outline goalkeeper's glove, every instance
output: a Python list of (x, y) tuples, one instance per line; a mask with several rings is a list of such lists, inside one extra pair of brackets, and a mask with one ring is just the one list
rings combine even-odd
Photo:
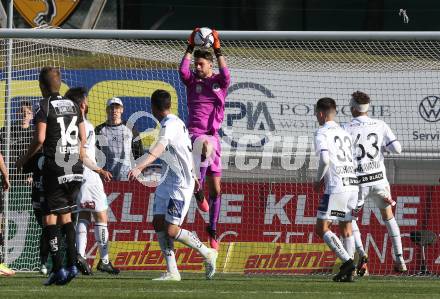
[(212, 33), (214, 40), (213, 46), (214, 52), (217, 58), (220, 56), (222, 56), (220, 40), (218, 32), (214, 29), (212, 29)]
[(191, 54), (193, 51), (195, 46), (195, 42), (194, 40), (195, 34), (200, 30), (199, 28), (195, 28), (192, 32), (191, 34), (188, 38), (187, 43), (188, 41), (188, 46), (186, 52)]
[(220, 49), (221, 45), (220, 44), (220, 40), (218, 32), (214, 29), (212, 29), (212, 33), (214, 40), (213, 47), (214, 51), (216, 49)]

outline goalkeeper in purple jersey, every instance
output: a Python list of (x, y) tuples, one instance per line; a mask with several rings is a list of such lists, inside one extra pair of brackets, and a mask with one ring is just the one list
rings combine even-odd
[[(217, 31), (213, 30), (214, 42), (213, 46), (219, 69), (219, 73), (213, 73), (213, 56), (210, 51), (198, 49), (194, 53), (194, 71), (190, 68), (194, 46), (194, 35), (200, 29), (196, 28), (188, 39), (189, 44), (181, 63), (179, 70), (181, 79), (187, 88), (188, 118), (188, 127), (193, 145), (193, 153), (197, 176), (200, 182), (200, 190), (195, 190), (195, 195), (199, 208), (203, 211), (209, 211), (209, 225), (207, 229), (210, 246), (218, 250), (218, 245), (216, 225), (218, 221), (221, 204), (221, 144), (218, 132), (224, 117), (225, 100), (230, 82), (230, 73), (220, 47), (220, 40)], [(209, 192), (209, 208), (203, 193), (203, 186), (206, 178), (208, 184)]]

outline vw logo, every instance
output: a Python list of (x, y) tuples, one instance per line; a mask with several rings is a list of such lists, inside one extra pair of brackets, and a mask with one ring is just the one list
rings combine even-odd
[(436, 122), (440, 120), (440, 98), (436, 96), (427, 96), (420, 102), (419, 107), (419, 113), (422, 118), (426, 121), (431, 122)]

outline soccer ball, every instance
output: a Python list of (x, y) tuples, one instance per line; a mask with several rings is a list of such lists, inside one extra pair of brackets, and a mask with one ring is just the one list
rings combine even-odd
[(214, 39), (211, 28), (203, 27), (197, 32), (196, 33), (194, 37), (194, 41), (195, 45), (201, 47), (206, 48), (211, 48), (214, 42)]

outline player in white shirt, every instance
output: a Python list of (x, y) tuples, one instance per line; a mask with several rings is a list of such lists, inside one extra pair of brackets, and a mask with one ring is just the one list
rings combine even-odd
[[(370, 101), (369, 96), (362, 92), (358, 91), (353, 93), (350, 103), (353, 120), (349, 123), (345, 125), (345, 129), (352, 137), (354, 142), (355, 160), (357, 165), (356, 170), (356, 174), (359, 180), (360, 189), (358, 202), (356, 210), (360, 210), (367, 199), (373, 200), (381, 212), (382, 220), (384, 221), (392, 241), (394, 254), (394, 270), (398, 272), (406, 272), (407, 270), (403, 257), (402, 243), (399, 227), (393, 215), (392, 208), (395, 204), (391, 196), (390, 187), (386, 175), (386, 170), (384, 164), (384, 151), (400, 154), (403, 151), (401, 145), (388, 125), (381, 120), (373, 119), (368, 117), (368, 112)], [(356, 220), (353, 220), (353, 233), (355, 237), (356, 250), (361, 258), (357, 268), (358, 275), (363, 276), (366, 270), (366, 265), (368, 258), (364, 250)]]
[(156, 280), (181, 281), (174, 253), (174, 239), (197, 251), (205, 258), (205, 270), (206, 278), (210, 279), (214, 276), (216, 267), (217, 251), (206, 246), (191, 232), (181, 227), (189, 208), (195, 185), (199, 183), (195, 179), (192, 152), (192, 144), (186, 127), (182, 120), (170, 113), (171, 101), (171, 96), (166, 90), (156, 90), (151, 97), (151, 107), (154, 117), (160, 121), (161, 127), (158, 140), (143, 157), (137, 160), (138, 165), (129, 172), (129, 180), (140, 178), (143, 170), (149, 165), (159, 158), (162, 160), (162, 176), (160, 184), (156, 188), (153, 207), (153, 225), (157, 234), (159, 244), (165, 258), (167, 266), (167, 272)]
[[(78, 216), (78, 220), (76, 230), (76, 242), (78, 254), (77, 259), (77, 266), (84, 275), (91, 275), (92, 271), (86, 260), (85, 253), (87, 242), (87, 235), (88, 227), (91, 222), (91, 214), (93, 214), (95, 220), (94, 231), (100, 254), (100, 260), (96, 268), (102, 272), (106, 272), (110, 274), (119, 274), (120, 271), (113, 266), (109, 259), (108, 250), (108, 241), (107, 214), (108, 204), (102, 181), (100, 175), (91, 169), (84, 167), (83, 180), (80, 191), (77, 198)], [(82, 113), (83, 113), (87, 139), (84, 146), (88, 157), (96, 164), (96, 159), (95, 146), (96, 140), (94, 127), (86, 118), (88, 110), (88, 106), (87, 89), (79, 87), (69, 89), (64, 96), (75, 102), (79, 106)], [(103, 171), (105, 174), (104, 179), (111, 180), (111, 172)]]
[[(319, 163), (317, 177), (314, 186), (315, 192), (320, 192), (323, 182), (325, 186), (324, 193), (319, 203), (315, 231), (325, 242), (336, 255), (340, 258), (343, 263), (338, 274), (332, 278), (335, 281), (341, 281), (348, 282), (353, 281), (352, 273), (355, 269), (353, 260), (355, 247), (351, 229), (352, 211), (357, 201), (358, 192), (357, 179), (354, 168), (355, 168), (352, 152), (352, 141), (351, 136), (338, 125), (334, 120), (336, 113), (336, 104), (334, 100), (330, 98), (320, 98), (316, 105), (316, 116), (319, 123), (322, 127), (318, 129), (315, 135), (315, 146), (316, 152), (319, 157)], [(331, 230), (332, 221), (338, 220), (343, 243)]]

